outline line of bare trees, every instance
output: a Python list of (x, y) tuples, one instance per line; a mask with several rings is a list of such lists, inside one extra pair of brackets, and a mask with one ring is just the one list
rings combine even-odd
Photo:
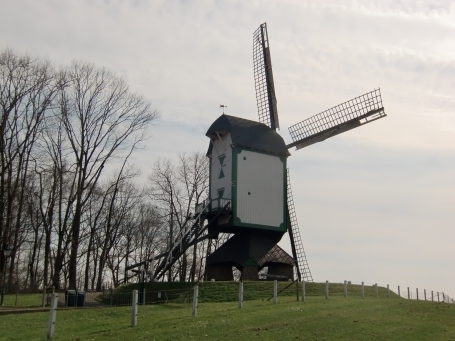
[[(202, 153), (182, 154), (175, 164), (166, 159), (157, 159), (146, 184), (139, 184), (139, 170), (129, 164), (130, 157), (147, 137), (148, 128), (159, 115), (145, 98), (130, 91), (126, 82), (109, 71), (85, 62), (74, 62), (68, 67), (58, 68), (48, 61), (21, 55), (7, 49), (0, 52), (0, 153), (1, 157), (0, 180), (0, 250), (10, 246), (13, 250), (8, 260), (0, 252), (0, 272), (5, 267), (9, 290), (33, 290), (51, 285), (57, 288), (100, 290), (105, 284), (117, 286), (129, 277), (124, 272), (126, 265), (148, 259), (151, 255), (167, 250), (177, 232), (191, 222), (191, 215), (195, 203), (205, 198), (208, 184), (208, 162)], [(202, 278), (208, 243), (190, 249), (169, 272), (167, 280), (193, 280)]]

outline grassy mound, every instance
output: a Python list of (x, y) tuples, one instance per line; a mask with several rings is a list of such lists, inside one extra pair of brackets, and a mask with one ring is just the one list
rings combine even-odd
[[(152, 302), (158, 300), (158, 291), (162, 298), (165, 294), (168, 301), (173, 301), (177, 303), (187, 301), (192, 298), (192, 291), (195, 283), (175, 282), (154, 282), (152, 283), (145, 283), (145, 289), (147, 293), (146, 302)], [(230, 302), (238, 300), (239, 282), (231, 281), (226, 282), (221, 281), (217, 282), (199, 282), (199, 302)], [(273, 282), (269, 281), (246, 281), (244, 284), (244, 300), (268, 300), (273, 294)], [(297, 289), (300, 298), (302, 294), (301, 283), (278, 282), (279, 296), (292, 297), (297, 296)], [(305, 288), (306, 296), (325, 296), (326, 283), (306, 283)], [(344, 296), (344, 284), (335, 284), (329, 284), (329, 296)], [(361, 297), (361, 285), (354, 285), (350, 284), (348, 287), (348, 297)], [(122, 286), (116, 289), (117, 293), (126, 292), (130, 292), (133, 290), (140, 290), (140, 284), (135, 283)], [(364, 286), (365, 297), (375, 297), (376, 293), (374, 286)], [(383, 297), (387, 297), (387, 289), (383, 287), (378, 287), (378, 294)], [(390, 292), (391, 297), (397, 297), (395, 293)]]

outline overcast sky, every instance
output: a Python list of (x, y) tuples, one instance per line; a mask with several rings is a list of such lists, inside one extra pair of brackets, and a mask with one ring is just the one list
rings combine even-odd
[[(181, 152), (205, 151), (208, 145), (207, 128), (221, 113), (220, 104), (228, 105), (226, 114), (257, 120), (252, 61), (252, 34), (262, 22), (267, 22), (282, 136), (289, 143), (288, 126), (361, 94), (380, 87), (387, 117), (378, 121), (301, 150), (292, 151), (288, 161), (301, 233), (311, 272), (316, 281), (352, 281), (397, 286), (443, 291), (455, 298), (455, 235), (455, 6), (453, 1), (258, 1), (122, 1), (0, 0), (0, 48), (9, 47), (18, 52), (49, 58), (61, 66), (77, 59), (104, 66), (126, 79), (132, 89), (146, 96), (161, 113), (161, 118), (150, 130), (151, 138), (135, 159), (146, 177), (158, 156), (174, 158)], [(289, 250), (287, 236), (282, 244)]]

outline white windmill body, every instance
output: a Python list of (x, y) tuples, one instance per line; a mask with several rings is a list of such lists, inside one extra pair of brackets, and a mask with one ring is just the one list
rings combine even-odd
[[(260, 123), (223, 114), (214, 123), (207, 133), (211, 141), (207, 155), (210, 159), (210, 190), (211, 210), (225, 205), (229, 200), (232, 213), (231, 224), (243, 228), (253, 228), (278, 231), (286, 231), (286, 160), (289, 153), (283, 140), (275, 131)], [(219, 218), (220, 222), (225, 218)]]
[[(242, 271), (242, 279), (258, 280), (258, 271), (265, 266), (264, 259), (268, 259), (268, 267), (273, 261), (267, 255), (273, 248), (285, 258), (279, 273), (287, 273), (288, 277), (292, 277), (292, 258), (275, 245), (287, 230), (287, 219), (286, 160), (289, 155), (286, 145), (280, 135), (276, 131), (261, 123), (223, 114), (211, 125), (206, 135), (211, 139), (207, 155), (210, 159), (209, 212), (208, 219), (227, 204), (228, 208), (208, 230), (214, 239), (221, 232), (235, 234), (231, 239), (207, 258), (207, 278), (219, 280), (232, 280), (232, 266)], [(275, 268), (280, 260), (275, 259)]]

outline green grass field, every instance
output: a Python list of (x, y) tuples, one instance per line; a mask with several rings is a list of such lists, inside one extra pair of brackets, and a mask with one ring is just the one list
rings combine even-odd
[(9, 294), (5, 295), (4, 300), (4, 306), (9, 307), (38, 307), (42, 306), (42, 293), (29, 293), (25, 294), (20, 294), (16, 296), (15, 294)]
[[(63, 310), (58, 311), (54, 340), (414, 340), (455, 340), (455, 305), (421, 301), (406, 300), (395, 297), (389, 299), (385, 296), (361, 298), (352, 296), (346, 299), (339, 295), (326, 299), (320, 296), (308, 296), (306, 302), (297, 301), (293, 296), (280, 297), (277, 305), (265, 300), (257, 300), (245, 301), (243, 310), (239, 310), (236, 302), (199, 303), (198, 317), (191, 316), (191, 304), (167, 304), (138, 306), (138, 327), (131, 327), (131, 307)], [(28, 313), (24, 314), (0, 315), (0, 340), (46, 340), (48, 313)]]

